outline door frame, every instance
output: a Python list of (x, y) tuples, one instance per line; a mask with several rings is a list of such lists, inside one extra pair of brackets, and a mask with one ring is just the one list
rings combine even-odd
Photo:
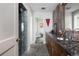
[[(19, 8), (19, 27), (18, 25), (19, 29), (18, 28), (19, 35), (19, 40), (20, 38), (19, 42), (18, 47), (19, 45), (18, 49), (19, 47), (19, 55), (21, 56), (23, 52), (22, 51), (23, 47), (22, 42), (23, 44), (22, 36), (23, 34), (21, 32), (21, 22), (24, 22), (25, 20), (20, 19), (20, 12), (21, 14), (20, 8), (22, 8), (23, 12), (27, 11), (27, 10), (23, 4), (21, 3), (18, 4)], [(25, 25), (24, 24), (24, 26), (25, 26)]]

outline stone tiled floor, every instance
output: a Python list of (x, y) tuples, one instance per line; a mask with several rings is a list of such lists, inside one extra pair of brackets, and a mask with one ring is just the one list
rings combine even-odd
[[(49, 56), (47, 48), (45, 44), (32, 44), (30, 47), (30, 49), (28, 53), (27, 52), (27, 56)], [(25, 53), (25, 55), (26, 55), (26, 54)]]

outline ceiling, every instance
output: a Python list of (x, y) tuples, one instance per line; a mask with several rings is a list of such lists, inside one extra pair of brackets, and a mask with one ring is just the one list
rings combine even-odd
[[(38, 11), (36, 12), (43, 12), (41, 11), (46, 12), (52, 12), (55, 8), (57, 5), (57, 3), (29, 3), (29, 4), (34, 12)], [(46, 8), (42, 10), (41, 8), (44, 7)]]
[[(70, 12), (71, 13), (77, 10), (79, 10), (79, 3), (70, 3), (66, 5), (66, 12)], [(68, 8), (70, 9), (67, 9)]]

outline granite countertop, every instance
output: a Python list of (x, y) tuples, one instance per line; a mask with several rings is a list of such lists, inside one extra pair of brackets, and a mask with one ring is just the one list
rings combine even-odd
[[(67, 51), (69, 55), (74, 56), (78, 56), (79, 54), (79, 49), (78, 51), (79, 47), (79, 42), (74, 41), (68, 42), (70, 41), (58, 40), (56, 35), (55, 34), (47, 33), (52, 39), (61, 46)], [(53, 39), (53, 38), (54, 38), (55, 39)], [(63, 39), (63, 38), (62, 37), (62, 39)]]

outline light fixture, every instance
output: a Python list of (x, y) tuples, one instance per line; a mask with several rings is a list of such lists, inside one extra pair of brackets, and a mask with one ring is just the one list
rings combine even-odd
[(47, 8), (45, 7), (40, 8), (43, 10), (44, 10)]

